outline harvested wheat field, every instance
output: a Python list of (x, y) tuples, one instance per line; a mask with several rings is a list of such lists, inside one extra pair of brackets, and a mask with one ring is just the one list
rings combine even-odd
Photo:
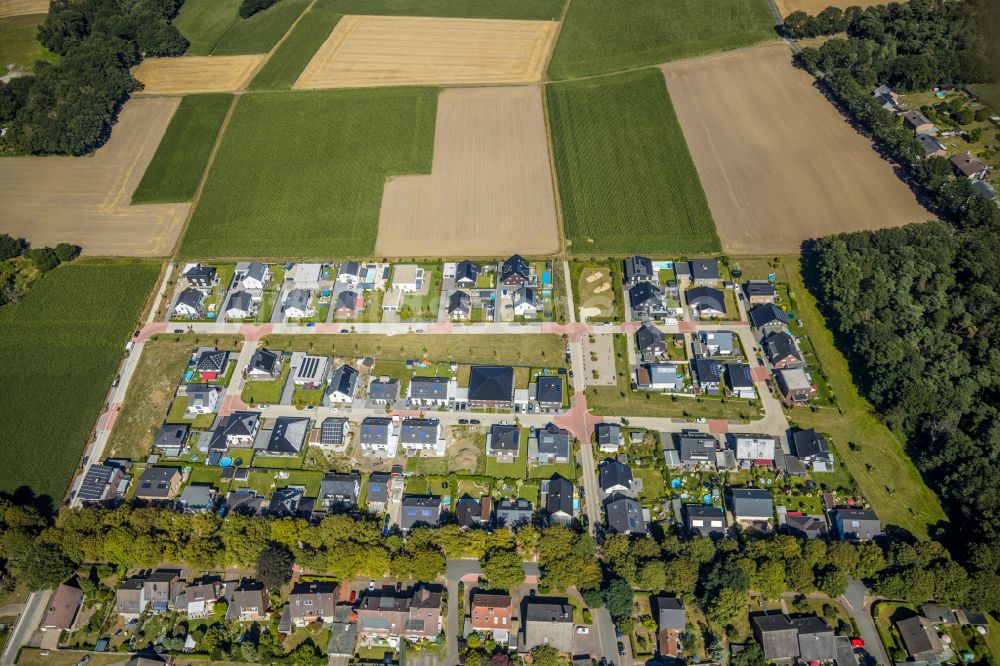
[(896, 226), (927, 220), (931, 215), (918, 204), (912, 192), (894, 174), (892, 168), (813, 85), (813, 76), (792, 66), (790, 49), (781, 42), (663, 65), (669, 91), (725, 250), (730, 253), (757, 253), (774, 254), (799, 252), (802, 241), (833, 233)]
[(143, 92), (149, 94), (200, 93), (231, 92), (242, 89), (258, 66), (265, 59), (266, 54), (223, 56), (195, 56), (171, 58), (146, 58), (133, 72), (134, 77), (145, 85)]
[(342, 18), (294, 84), (297, 89), (481, 83), (522, 83), (540, 81), (556, 32), (557, 23), (544, 21), (498, 20), (350, 15)]
[(863, 8), (879, 4), (878, 0), (775, 0), (775, 4), (781, 16), (786, 17), (791, 13), (797, 11), (803, 11), (811, 15), (817, 14), (828, 7), (832, 6), (844, 9), (850, 6), (859, 6)]
[(88, 157), (9, 157), (0, 159), (0, 199), (3, 203), (3, 212), (0, 216), (0, 231), (23, 237), (36, 245), (55, 244), (63, 241), (80, 245), (84, 254), (124, 256), (165, 256), (171, 252), (188, 211), (189, 204), (173, 204), (129, 206), (130, 198), (154, 153), (181, 98), (133, 99), (124, 105), (107, 144)]
[(495, 256), (519, 252), (525, 254), (546, 254), (558, 251), (559, 241), (540, 90), (535, 87), (445, 89), (438, 98), (432, 174), (392, 178), (386, 185), (382, 200), (375, 253), (384, 256)]
[(49, 0), (0, 0), (0, 17), (48, 13), (49, 7)]

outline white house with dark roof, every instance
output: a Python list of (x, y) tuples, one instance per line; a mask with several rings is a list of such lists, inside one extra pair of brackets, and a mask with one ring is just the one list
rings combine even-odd
[(652, 282), (656, 281), (656, 274), (654, 270), (652, 262), (649, 258), (638, 256), (632, 256), (626, 258), (623, 262), (623, 282), (625, 286), (630, 287), (642, 282)]
[(443, 432), (439, 419), (432, 419), (408, 418), (402, 420), (398, 439), (399, 445), (408, 450), (421, 451), (435, 451), (439, 450), (443, 453), (444, 447)]
[(567, 462), (570, 458), (571, 452), (570, 435), (568, 431), (552, 423), (548, 423), (544, 428), (534, 429), (528, 443), (528, 459), (529, 463), (544, 464)]
[(327, 390), (326, 397), (328, 404), (347, 404), (353, 402), (357, 389), (357, 385), (360, 373), (350, 365), (344, 364), (337, 367), (332, 373)]
[(730, 393), (737, 398), (750, 399), (756, 398), (757, 394), (753, 379), (751, 372), (750, 366), (744, 363), (727, 363), (725, 366), (726, 380)]
[(360, 493), (360, 474), (355, 471), (345, 474), (330, 472), (326, 473), (320, 484), (318, 500), (323, 509), (327, 511), (354, 509), (357, 505)]
[(262, 348), (258, 348), (252, 357), (246, 369), (246, 375), (248, 380), (272, 380), (280, 376), (282, 369), (282, 353), (269, 350)]
[(779, 307), (772, 303), (763, 303), (752, 308), (748, 312), (748, 316), (752, 326), (760, 331), (765, 335), (772, 332), (787, 331), (789, 322), (787, 314)]
[(263, 455), (272, 456), (297, 456), (301, 454), (306, 443), (310, 428), (311, 421), (309, 418), (279, 417), (276, 421)]
[(282, 311), (287, 319), (302, 319), (311, 317), (316, 313), (312, 303), (312, 292), (302, 289), (292, 289), (287, 294), (284, 302), (282, 306)]
[(214, 413), (217, 409), (221, 400), (222, 388), (218, 386), (207, 384), (190, 384), (183, 388), (187, 403), (185, 413), (185, 417), (190, 417), (196, 415)]
[(737, 523), (743, 526), (766, 526), (774, 517), (774, 506), (771, 492), (765, 489), (751, 488), (734, 488), (729, 490), (729, 507)]
[(163, 424), (160, 427), (154, 440), (153, 448), (160, 451), (165, 455), (169, 457), (176, 457), (180, 455), (183, 450), (189, 431), (189, 426), (185, 424)]
[(173, 310), (173, 315), (178, 317), (189, 318), (194, 318), (203, 316), (204, 312), (203, 304), (205, 296), (200, 290), (189, 287), (181, 291), (175, 303)]
[(561, 376), (539, 376), (529, 387), (529, 392), (530, 398), (536, 402), (541, 409), (546, 410), (561, 409), (563, 405), (563, 380)]
[(461, 290), (455, 290), (450, 294), (447, 309), (449, 318), (453, 319), (464, 320), (470, 317), (471, 311), (471, 297), (468, 292)]
[(605, 511), (609, 529), (614, 532), (631, 535), (644, 535), (647, 530), (647, 524), (643, 514), (643, 510), (637, 499), (620, 494), (615, 494), (605, 502)]
[(598, 479), (601, 490), (608, 495), (615, 493), (625, 493), (630, 495), (634, 493), (633, 482), (633, 473), (629, 466), (613, 458), (606, 458), (598, 464)]
[(227, 305), (225, 313), (226, 318), (232, 320), (242, 320), (253, 316), (257, 311), (257, 306), (251, 295), (245, 291), (238, 291), (230, 295)]
[(359, 429), (359, 443), (364, 454), (384, 457), (395, 456), (398, 440), (398, 434), (395, 430), (393, 420), (389, 417), (367, 417), (362, 420)]
[(635, 333), (635, 338), (637, 351), (641, 354), (644, 359), (653, 359), (666, 353), (666, 335), (651, 323), (646, 320)]
[(463, 260), (458, 263), (455, 271), (454, 282), (456, 286), (468, 288), (474, 287), (477, 283), (482, 270), (481, 264), (468, 260)]
[(696, 285), (713, 285), (719, 282), (721, 278), (718, 259), (714, 258), (708, 258), (706, 259), (695, 259), (690, 261), (690, 275), (692, 282)]
[(355, 261), (345, 261), (340, 265), (336, 279), (337, 283), (348, 285), (352, 287), (357, 287), (361, 279), (362, 273), (364, 269), (360, 263)]
[(399, 396), (399, 381), (395, 379), (386, 377), (380, 378), (372, 378), (368, 386), (367, 398), (370, 403), (380, 405), (388, 405), (394, 403)]
[(202, 289), (210, 289), (219, 283), (216, 267), (202, 265), (196, 263), (186, 265), (181, 273), (189, 286)]
[(725, 294), (721, 290), (707, 286), (697, 286), (685, 292), (685, 300), (692, 313), (701, 318), (720, 318), (726, 316)]
[(223, 450), (233, 447), (251, 447), (260, 427), (260, 413), (251, 411), (238, 411), (224, 417), (214, 432), (209, 445), (209, 450)]
[(538, 311), (542, 305), (536, 288), (523, 285), (513, 291), (512, 298), (512, 304), (515, 316), (527, 318), (533, 318), (537, 316)]
[(879, 518), (872, 509), (838, 508), (831, 512), (832, 521), (838, 538), (842, 541), (869, 541), (881, 536), (882, 532)]
[(792, 440), (796, 456), (806, 464), (812, 466), (817, 471), (827, 471), (826, 467), (833, 464), (833, 456), (828, 440), (813, 429), (795, 430), (792, 436)]
[(610, 453), (617, 452), (621, 445), (622, 440), (621, 433), (621, 425), (614, 423), (600, 423), (595, 426), (595, 432), (597, 444), (600, 451)]
[(418, 376), (412, 378), (409, 384), (407, 396), (413, 404), (421, 406), (446, 406), (455, 396), (455, 384), (448, 377), (426, 377)]
[(514, 424), (493, 424), (487, 434), (486, 451), (487, 456), (494, 457), (500, 462), (513, 462), (517, 459), (521, 445), (520, 428)]
[(629, 303), (633, 316), (642, 319), (653, 319), (665, 317), (668, 313), (663, 291), (655, 282), (640, 282), (628, 290)]
[(250, 290), (262, 290), (270, 284), (272, 277), (269, 267), (261, 262), (250, 262), (245, 265), (241, 264), (236, 266), (236, 281), (243, 289)]

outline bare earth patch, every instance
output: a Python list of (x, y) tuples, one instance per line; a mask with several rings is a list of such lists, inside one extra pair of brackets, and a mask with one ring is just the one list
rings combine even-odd
[(395, 177), (386, 184), (382, 200), (376, 251), (381, 256), (493, 256), (519, 252), (523, 254), (549, 254), (557, 251), (559, 242), (540, 91), (535, 87), (447, 89), (440, 94), (437, 111), (433, 165), (431, 175)]
[(48, 13), (49, 7), (49, 0), (0, 0), (0, 17), (35, 14), (41, 14)]
[(879, 3), (875, 0), (775, 0), (776, 6), (782, 17), (786, 17), (791, 13), (797, 11), (804, 11), (811, 15), (815, 15), (830, 6), (838, 7), (844, 9), (853, 5), (865, 8)]
[(783, 43), (772, 44), (662, 65), (678, 118), (705, 191), (724, 249), (729, 253), (763, 254), (798, 253), (803, 241), (832, 233), (899, 226), (932, 218), (889, 165), (814, 86), (813, 76), (792, 66), (790, 49)]
[(292, 87), (296, 89), (478, 83), (521, 83), (540, 81), (555, 36), (557, 23), (544, 21), (500, 20), (350, 15), (342, 18)]
[(172, 58), (147, 58), (133, 71), (134, 77), (144, 84), (144, 93), (152, 94), (232, 92), (243, 88), (259, 64), (265, 59), (266, 54), (232, 56), (195, 56)]
[(11, 157), (0, 159), (0, 199), (3, 203), (3, 212), (0, 216), (0, 231), (23, 237), (36, 245), (70, 242), (81, 246), (84, 254), (123, 256), (164, 256), (170, 253), (191, 204), (128, 205), (132, 195), (154, 153), (181, 98), (168, 99), (132, 99), (124, 105), (107, 144), (88, 157)]

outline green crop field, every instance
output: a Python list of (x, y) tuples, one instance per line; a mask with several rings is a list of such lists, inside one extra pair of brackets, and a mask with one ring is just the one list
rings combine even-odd
[(58, 503), (62, 499), (92, 431), (129, 336), (159, 275), (159, 264), (136, 260), (80, 260), (53, 270), (38, 282), (19, 304), (0, 307), (0, 355), (7, 360), (0, 384), (0, 403), (6, 407), (0, 425), (0, 490), (9, 492), (26, 485), (38, 495), (47, 495)]
[(132, 204), (180, 202), (190, 201), (194, 195), (208, 160), (212, 148), (232, 99), (230, 94), (185, 95), (173, 116), (164, 136), (132, 197)]
[(663, 75), (657, 68), (619, 75), (547, 85), (546, 94), (565, 226), (571, 252), (579, 255), (643, 253), (661, 255), (719, 251), (720, 244), (704, 193), (669, 98)]
[(268, 90), (289, 89), (327, 38), (342, 15), (329, 3), (317, 3), (303, 17), (289, 36), (270, 58), (248, 87), (251, 90)]
[(307, 5), (309, 0), (281, 0), (271, 7), (247, 19), (241, 19), (237, 12), (242, 0), (186, 0), (172, 23), (191, 43), (186, 55), (237, 55), (269, 52)]
[(343, 14), (422, 16), (469, 18), (508, 19), (537, 20), (554, 20), (559, 18), (563, 5), (563, 0), (504, 0), (500, 2), (492, 0), (318, 0)]
[(35, 62), (40, 60), (57, 64), (60, 60), (59, 55), (51, 52), (39, 43), (37, 39), (38, 26), (44, 21), (45, 14), (33, 14), (7, 17), (0, 19), (0, 71), (6, 72), (7, 65), (13, 65), (29, 71), (33, 70)]
[(662, 0), (571, 0), (548, 71), (550, 79), (557, 80), (647, 66), (703, 53), (740, 47), (775, 38), (774, 22), (764, 0), (676, 0), (669, 2)]
[(185, 257), (252, 257), (293, 258), (368, 255), (374, 248), (382, 194), (387, 176), (430, 172), (438, 89), (430, 88), (389, 88), (248, 94), (241, 97), (210, 170), (208, 180), (180, 249)]

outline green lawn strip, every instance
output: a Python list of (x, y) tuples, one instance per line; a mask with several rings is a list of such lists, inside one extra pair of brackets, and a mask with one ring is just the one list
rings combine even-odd
[(277, 379), (269, 381), (260, 380), (248, 381), (245, 386), (241, 396), (242, 400), (248, 404), (274, 404), (279, 402), (289, 373), (290, 367), (288, 363), (284, 363), (281, 374)]
[(185, 0), (172, 23), (190, 43), (185, 55), (210, 55), (213, 49), (222, 37), (239, 18), (237, 13), (242, 0)]
[(286, 90), (290, 88), (316, 52), (329, 36), (342, 15), (330, 2), (317, 2), (302, 18), (288, 37), (268, 60), (264, 66), (247, 86), (249, 90)]
[(648, 66), (699, 54), (736, 48), (776, 38), (773, 19), (764, 0), (677, 0), (667, 3), (660, 0), (573, 0), (569, 5), (548, 70), (549, 79), (558, 80)]
[(635, 467), (633, 470), (633, 476), (637, 479), (641, 479), (643, 484), (643, 489), (639, 494), (639, 499), (645, 503), (657, 503), (661, 501), (665, 498), (665, 485), (663, 477), (659, 470), (651, 468), (643, 468)]
[(279, 489), (291, 486), (301, 486), (305, 487), (305, 495), (308, 497), (318, 497), (320, 485), (325, 473), (320, 471), (287, 470), (288, 478), (275, 480), (275, 488)]
[(524, 479), (527, 475), (527, 428), (522, 428), (520, 446), (517, 457), (514, 462), (508, 463), (504, 463), (498, 462), (496, 458), (491, 456), (486, 456), (485, 472), (487, 476), (498, 478), (503, 478)]
[(0, 64), (5, 74), (7, 65), (15, 65), (17, 68), (32, 71), (37, 60), (56, 64), (60, 62), (60, 56), (50, 51), (39, 43), (37, 38), (38, 26), (44, 22), (45, 14), (32, 14), (0, 18)]
[(282, 0), (270, 7), (246, 19), (238, 18), (221, 37), (212, 50), (212, 55), (239, 55), (269, 52), (287, 31), (309, 3), (309, 0)]
[(243, 94), (227, 128), (181, 249), (182, 256), (243, 256), (291, 258), (363, 255), (373, 251), (385, 178), (390, 176), (430, 172), (438, 89), (430, 88), (386, 88), (257, 94)]
[(0, 422), (0, 490), (10, 492), (24, 486), (60, 502), (90, 437), (121, 357), (160, 271), (159, 263), (137, 260), (81, 259), (53, 270), (41, 278), (19, 303), (0, 307), (0, 354), (9, 361), (0, 384), (0, 403), (5, 406), (5, 416)]
[(303, 465), (304, 451), (302, 454), (294, 456), (270, 456), (258, 455), (254, 456), (252, 464), (255, 468), (263, 469), (286, 470), (301, 469)]
[(521, 484), (518, 490), (517, 497), (523, 499), (527, 500), (537, 507), (540, 499), (540, 484), (536, 481), (530, 481)]
[(276, 470), (270, 469), (265, 469), (251, 468), (247, 482), (233, 483), (233, 488), (242, 487), (250, 488), (263, 497), (270, 497), (275, 479)]
[(173, 116), (154, 156), (132, 196), (131, 204), (179, 202), (190, 201), (193, 197), (206, 165), (212, 148), (232, 99), (228, 94), (185, 95)]
[(197, 465), (192, 468), (191, 473), (188, 479), (188, 484), (205, 485), (212, 485), (216, 490), (221, 492), (228, 489), (229, 481), (222, 481), (222, 468), (218, 467), (210, 467), (203, 465)]
[(559, 83), (545, 87), (566, 233), (572, 254), (591, 256), (597, 253), (624, 254), (678, 254), (718, 251), (721, 247), (702, 187), (671, 104), (661, 71), (653, 69), (594, 79)]
[(576, 477), (576, 466), (574, 461), (572, 460), (562, 463), (556, 463), (540, 465), (528, 465), (528, 478), (533, 479), (547, 479), (557, 474), (569, 480), (574, 480)]
[(555, 20), (559, 18), (563, 4), (562, 0), (506, 0), (499, 2), (492, 0), (421, 0), (417, 2), (410, 0), (319, 0), (321, 4), (342, 14), (420, 16), (467, 18), (542, 20)]
[(417, 456), (412, 456), (407, 459), (406, 470), (426, 476), (433, 475), (446, 475), (448, 471), (447, 459), (443, 457)]

